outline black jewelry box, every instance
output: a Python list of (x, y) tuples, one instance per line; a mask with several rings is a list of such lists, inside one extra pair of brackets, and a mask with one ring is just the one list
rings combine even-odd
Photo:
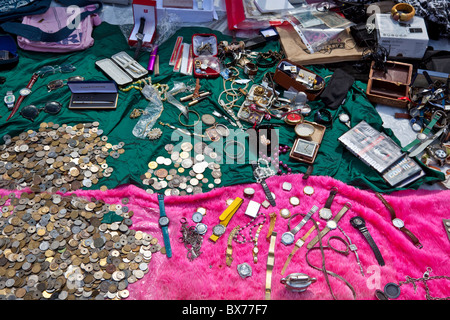
[(76, 82), (68, 82), (67, 84), (72, 93), (69, 105), (69, 109), (116, 109), (118, 98), (118, 89), (116, 83), (113, 81), (78, 81)]

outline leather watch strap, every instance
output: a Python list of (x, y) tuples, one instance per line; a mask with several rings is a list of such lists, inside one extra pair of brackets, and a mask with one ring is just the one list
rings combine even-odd
[(366, 227), (364, 227), (359, 230), (366, 239), (369, 245), (373, 251), (375, 255), (377, 261), (380, 266), (384, 266), (386, 264), (385, 263), (380, 251), (368, 230)]
[(324, 206), (324, 208), (330, 209), (335, 196), (336, 196), (337, 192), (338, 192), (338, 188), (337, 187), (333, 187), (330, 191), (329, 195)]
[(270, 219), (270, 223), (268, 231), (266, 238), (268, 240), (270, 239), (270, 235), (271, 236), (274, 229), (277, 216), (276, 212), (272, 212), (274, 213), (269, 214)]
[(306, 172), (302, 177), (303, 181), (304, 180), (308, 179), (310, 175), (311, 175), (314, 168), (315, 167), (311, 164), (312, 165), (309, 165)]
[[(16, 101), (16, 102), (10, 114), (6, 120), (7, 121), (16, 113), (25, 97), (24, 95), (20, 95)], [(39, 74), (35, 73), (34, 73), (31, 78), (29, 82), (26, 87), (26, 88), (31, 89), (39, 77)]]
[(275, 258), (274, 252), (277, 234), (277, 232), (272, 232), (270, 242), (268, 255), (266, 267), (266, 274), (265, 295), (265, 300), (269, 300), (271, 299), (271, 295), (272, 275), (274, 266)]
[[(423, 247), (418, 238), (408, 229), (404, 226), (400, 228), (399, 229), (399, 230), (409, 237), (415, 246), (421, 249)], [(376, 195), (382, 202), (388, 210), (390, 212), (391, 220), (392, 221), (397, 218), (396, 215), (395, 211), (393, 208), (382, 195), (381, 193), (377, 192), (376, 191)]]
[[(338, 213), (333, 219), (333, 221), (337, 224), (339, 221), (343, 216), (351, 207), (350, 203), (346, 203)], [(313, 240), (308, 243), (307, 248), (309, 249), (313, 247), (319, 240), (319, 235), (317, 235)], [(320, 231), (320, 236), (321, 238), (327, 234), (330, 230), (328, 227), (326, 227)]]
[(233, 260), (232, 255), (233, 251), (232, 244), (233, 239), (235, 235), (240, 228), (239, 224), (238, 226), (234, 227), (232, 231), (230, 232), (227, 243), (226, 256), (226, 263), (228, 267), (230, 267), (232, 263)]

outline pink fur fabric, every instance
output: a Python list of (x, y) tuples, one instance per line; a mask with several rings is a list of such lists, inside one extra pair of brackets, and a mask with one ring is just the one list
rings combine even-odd
[[(395, 210), (397, 217), (405, 221), (405, 226), (417, 236), (423, 245), (422, 249), (416, 248), (406, 236), (392, 225), (389, 212), (373, 192), (360, 190), (329, 177), (313, 176), (303, 181), (301, 173), (285, 176), (276, 176), (267, 180), (270, 189), (276, 196), (276, 206), (259, 210), (268, 216), (272, 211), (278, 214), (274, 231), (278, 233), (275, 249), (275, 263), (272, 280), (271, 300), (328, 300), (332, 298), (323, 273), (310, 267), (305, 261), (306, 244), (317, 235), (315, 230), (293, 257), (284, 276), (299, 271), (318, 279), (304, 293), (289, 292), (279, 280), (283, 277), (280, 273), (293, 245), (285, 246), (280, 242), (281, 236), (287, 229), (288, 220), (279, 215), (280, 209), (287, 208), (293, 213), (307, 213), (313, 205), (323, 207), (332, 187), (337, 187), (338, 191), (331, 208), (334, 216), (348, 201), (352, 207), (338, 223), (357, 247), (365, 277), (361, 273), (353, 253), (346, 256), (325, 249), (326, 268), (346, 279), (354, 287), (357, 300), (375, 300), (375, 289), (383, 289), (386, 283), (404, 281), (407, 277), (420, 278), (428, 267), (432, 268), (431, 276), (444, 275), (450, 276), (449, 258), (450, 244), (441, 219), (450, 218), (449, 207), (450, 191), (403, 190), (384, 197)], [(129, 285), (130, 299), (137, 300), (263, 300), (265, 291), (266, 267), (269, 243), (266, 239), (269, 225), (269, 217), (262, 228), (259, 240), (259, 262), (254, 264), (252, 258), (252, 243), (240, 244), (233, 242), (233, 264), (228, 268), (225, 258), (228, 234), (237, 225), (244, 226), (252, 219), (244, 214), (249, 201), (243, 194), (244, 187), (252, 187), (257, 191), (252, 200), (261, 203), (265, 198), (261, 186), (255, 183), (218, 188), (203, 194), (184, 196), (165, 196), (166, 213), (171, 220), (169, 228), (173, 255), (171, 259), (159, 252), (154, 253), (149, 264), (149, 271), (141, 280)], [(134, 212), (132, 229), (152, 234), (163, 246), (163, 238), (158, 224), (159, 212), (157, 197), (130, 184), (106, 191), (77, 190), (76, 195), (97, 198), (109, 203), (119, 203), (123, 197), (129, 197), (128, 207)], [(181, 218), (185, 217), (191, 226), (196, 224), (190, 219), (198, 207), (205, 207), (207, 211), (202, 222), (209, 226), (201, 248), (202, 254), (193, 261), (188, 261), (186, 248), (179, 242)], [(209, 240), (213, 226), (219, 222), (219, 216), (227, 207), (226, 200), (241, 197), (244, 202), (229, 223), (226, 233), (215, 244)], [(379, 266), (372, 251), (363, 236), (349, 224), (349, 219), (357, 215), (362, 216), (386, 263), (384, 267)], [(412, 284), (402, 284), (399, 300), (425, 300), (425, 290), (423, 284), (419, 282), (416, 294)], [(338, 300), (353, 300), (352, 292), (340, 279), (330, 276), (329, 280), (334, 294)], [(450, 297), (450, 281), (445, 279), (429, 281), (430, 295), (436, 297)], [(237, 273), (237, 265), (245, 262), (252, 266), (253, 275), (243, 280)], [(311, 263), (321, 268), (320, 250), (314, 250), (309, 256)], [(322, 240), (325, 247), (331, 234), (347, 239), (337, 228), (328, 233)], [(296, 240), (303, 236), (313, 225), (311, 219), (295, 236)], [(307, 184), (316, 190), (312, 196), (303, 195), (303, 189)], [(288, 201), (293, 196), (300, 198), (300, 204), (294, 208)], [(326, 225), (317, 213), (312, 215), (322, 228)], [(282, 185), (285, 181), (293, 184), (290, 192), (283, 190)], [(336, 241), (332, 245), (342, 249), (340, 242)], [(299, 218), (294, 218), (291, 225), (297, 225)], [(248, 227), (243, 233), (248, 235)]]

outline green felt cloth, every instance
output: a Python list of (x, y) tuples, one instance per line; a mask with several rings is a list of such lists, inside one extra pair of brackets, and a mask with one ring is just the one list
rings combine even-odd
[[(45, 86), (50, 80), (63, 79), (75, 75), (84, 76), (86, 80), (107, 80), (106, 76), (95, 67), (95, 61), (109, 57), (121, 51), (126, 51), (133, 57), (134, 50), (129, 48), (125, 37), (117, 26), (104, 23), (94, 29), (95, 45), (85, 51), (64, 54), (50, 53), (26, 52), (19, 50), (20, 58), (19, 64), (12, 70), (1, 74), (7, 78), (7, 82), (1, 86), (0, 93), (3, 97), (8, 90), (13, 90), (17, 99), (20, 89), (26, 86), (32, 74), (43, 66), (70, 63), (76, 66), (77, 70), (70, 74), (55, 74), (38, 80), (33, 89), (33, 93), (24, 100), (21, 107), (31, 103), (41, 107), (45, 101), (58, 100), (65, 106), (58, 115), (51, 115), (41, 112), (34, 122), (25, 119), (18, 113), (6, 123), (5, 120), (9, 114), (5, 106), (0, 108), (0, 137), (7, 133), (13, 136), (29, 129), (38, 130), (40, 122), (49, 122), (72, 125), (85, 122), (99, 121), (104, 133), (113, 145), (123, 140), (125, 152), (117, 159), (107, 157), (107, 164), (115, 169), (111, 177), (101, 179), (94, 189), (104, 186), (111, 188), (127, 183), (133, 183), (143, 188), (149, 188), (142, 184), (141, 175), (148, 171), (148, 163), (160, 155), (169, 157), (163, 146), (169, 143), (177, 144), (182, 141), (171, 141), (173, 130), (159, 125), (154, 126), (163, 129), (163, 136), (155, 141), (139, 139), (133, 136), (132, 130), (139, 119), (130, 119), (129, 115), (134, 108), (145, 108), (148, 103), (139, 91), (120, 92), (117, 110), (72, 111), (67, 108), (71, 93), (67, 87), (48, 93)], [(382, 192), (390, 192), (396, 190), (383, 181), (379, 174), (364, 164), (344, 148), (337, 140), (348, 128), (337, 120), (339, 113), (344, 110), (351, 116), (353, 126), (363, 120), (397, 140), (390, 129), (382, 129), (382, 121), (374, 107), (358, 89), (354, 88), (349, 93), (345, 104), (338, 109), (332, 111), (334, 122), (333, 128), (327, 130), (314, 165), (314, 175), (330, 176), (349, 184)], [(160, 76), (152, 78), (153, 83), (167, 83), (171, 89), (175, 80), (191, 84), (195, 83), (193, 76), (186, 76), (173, 72), (168, 63), (177, 36), (182, 35), (185, 43), (190, 43), (192, 35), (198, 33), (215, 33), (219, 41), (226, 40), (231, 41), (231, 38), (209, 29), (198, 27), (180, 29), (177, 33), (160, 46)], [(240, 164), (222, 164), (221, 186), (243, 183), (254, 182), (251, 167), (247, 161)], [(201, 114), (210, 113), (214, 110), (221, 110), (217, 100), (223, 89), (223, 81), (221, 77), (217, 79), (201, 79), (202, 90), (212, 91), (212, 95), (191, 108)], [(287, 126), (281, 120), (271, 119), (271, 123), (283, 124), (279, 127), (280, 144), (292, 145), (295, 137), (293, 127)], [(170, 123), (178, 127), (182, 127), (178, 122), (179, 110), (165, 101), (163, 112), (159, 120)], [(444, 175), (435, 171), (424, 168), (428, 175), (407, 187), (417, 189), (422, 183), (445, 179)], [(294, 173), (306, 172), (307, 164), (290, 161), (286, 153), (279, 159), (288, 162)], [(261, 51), (279, 50), (279, 42), (271, 42)], [(150, 53), (144, 52), (140, 55), (139, 62), (146, 67)], [(312, 69), (323, 76), (330, 74), (327, 69), (317, 67)], [(266, 70), (261, 70), (253, 82), (259, 84)], [(320, 101), (310, 103), (313, 112), (323, 105)], [(362, 83), (356, 84), (364, 90), (366, 86)], [(227, 120), (219, 119), (221, 123), (228, 125)], [(312, 115), (305, 119), (313, 121)], [(195, 115), (191, 115), (191, 121), (195, 120)], [(210, 190), (205, 186), (204, 191)]]

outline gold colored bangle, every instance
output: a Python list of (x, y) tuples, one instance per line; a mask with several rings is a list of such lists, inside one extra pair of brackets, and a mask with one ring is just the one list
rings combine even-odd
[(272, 232), (269, 248), (268, 256), (267, 260), (266, 275), (265, 296), (265, 300), (270, 300), (271, 298), (271, 286), (273, 269), (274, 267), (275, 257), (274, 253), (277, 234), (277, 232)]
[[(391, 14), (394, 20), (399, 21), (408, 21), (412, 19), (414, 17), (415, 13), (415, 9), (412, 5), (405, 3), (399, 3), (395, 5), (394, 5), (391, 10)], [(403, 12), (398, 12), (400, 11), (405, 11)]]
[(183, 123), (181, 120), (182, 113), (179, 114), (179, 118), (178, 119), (180, 124), (187, 127), (192, 127), (199, 123), (199, 122), (201, 118), (200, 116), (196, 111), (192, 110), (188, 110), (189, 113), (194, 113), (198, 117), (197, 121), (193, 124), (191, 125)]

